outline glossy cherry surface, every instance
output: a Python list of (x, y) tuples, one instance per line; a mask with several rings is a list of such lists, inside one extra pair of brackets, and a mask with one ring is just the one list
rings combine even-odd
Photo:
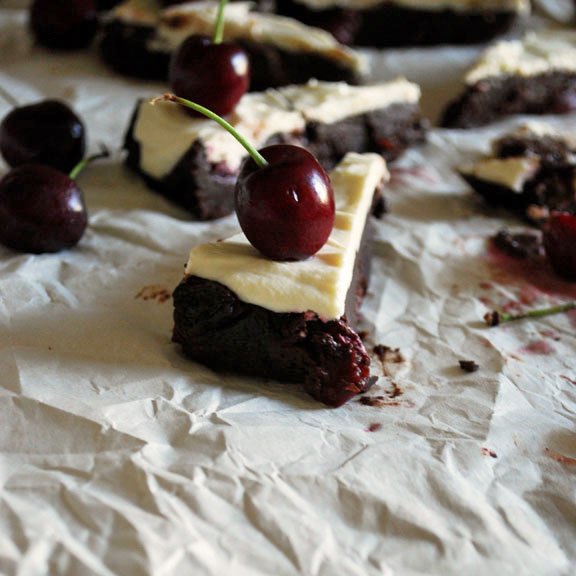
[(289, 145), (277, 145), (264, 148), (259, 151), (269, 164), (261, 169), (251, 157), (244, 163), (237, 181), (235, 192), (236, 211), (241, 228), (250, 242), (264, 255), (275, 260), (303, 260), (315, 254), (326, 242), (333, 227), (335, 215), (334, 195), (329, 178), (313, 155), (303, 148)]
[(88, 46), (94, 38), (98, 27), (98, 8), (95, 0), (34, 0), (30, 10), (30, 28), (37, 41), (42, 45), (49, 48), (60, 50), (69, 50), (80, 49)]
[[(169, 74), (169, 79), (172, 89), (176, 95), (195, 102), (209, 109), (220, 116), (225, 116), (232, 112), (243, 95), (248, 89), (250, 76), (250, 68), (248, 56), (240, 47), (230, 43), (223, 43), (215, 44), (206, 36), (193, 35), (187, 38), (176, 51), (171, 60)], [(197, 116), (197, 112), (189, 111), (192, 115)]]
[(35, 253), (55, 252), (75, 246), (82, 236), (87, 225), (87, 214), (81, 190), (69, 176), (54, 168), (40, 164), (29, 164), (12, 169), (0, 182), (0, 243), (16, 251)]
[(576, 215), (559, 213), (552, 214), (543, 229), (543, 238), (547, 256), (552, 266), (559, 275), (571, 280), (576, 280)]
[(8, 164), (13, 167), (30, 163), (44, 163), (68, 173), (83, 157), (85, 150), (85, 129), (81, 120), (65, 103), (55, 100), (48, 100), (34, 104), (15, 108), (7, 114), (0, 125), (0, 152)]

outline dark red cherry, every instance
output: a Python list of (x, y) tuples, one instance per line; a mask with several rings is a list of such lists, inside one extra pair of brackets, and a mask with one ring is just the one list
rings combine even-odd
[(15, 108), (7, 114), (0, 125), (0, 152), (8, 164), (13, 167), (24, 164), (33, 163), (47, 164), (68, 173), (84, 156), (85, 148), (85, 130), (82, 121), (65, 103), (55, 100), (47, 100), (39, 103)]
[(82, 193), (74, 181), (67, 175), (52, 167), (40, 164), (28, 164), (13, 169), (0, 182), (0, 243), (16, 251), (35, 253), (55, 252), (75, 246), (82, 236), (87, 225), (87, 215)]
[(95, 36), (98, 27), (97, 6), (95, 0), (34, 0), (30, 10), (30, 25), (33, 35), (40, 44), (49, 48), (61, 50), (71, 50), (85, 48), (91, 43)]
[(251, 157), (242, 166), (235, 189), (235, 206), (240, 226), (251, 244), (267, 257), (277, 260), (303, 260), (315, 254), (326, 242), (333, 228), (335, 213), (334, 195), (329, 178), (314, 156), (304, 148), (288, 145), (273, 145), (259, 151), (268, 162), (268, 166), (260, 168)]
[[(250, 68), (248, 56), (240, 47), (230, 43), (224, 43), (214, 44), (208, 37), (195, 35), (187, 38), (176, 51), (171, 60), (169, 72), (169, 79), (172, 89), (176, 95), (185, 98), (203, 106), (220, 116), (225, 116), (232, 112), (243, 95), (248, 89), (250, 76)], [(197, 112), (189, 111), (192, 115), (197, 116)]]
[(550, 217), (543, 229), (543, 239), (547, 257), (555, 270), (560, 275), (571, 280), (576, 280), (576, 215), (560, 213), (553, 213)]

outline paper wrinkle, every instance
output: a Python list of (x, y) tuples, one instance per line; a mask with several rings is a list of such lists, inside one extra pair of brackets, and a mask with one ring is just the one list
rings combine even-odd
[[(112, 147), (113, 157), (90, 167), (80, 178), (90, 213), (90, 227), (77, 248), (55, 255), (17, 255), (0, 248), (0, 486), (0, 570), (1, 574), (132, 575), (212, 574), (263, 575), (502, 574), (569, 574), (576, 559), (573, 468), (549, 455), (576, 457), (574, 421), (576, 410), (574, 315), (566, 315), (490, 329), (482, 324), (482, 313), (518, 299), (524, 279), (499, 277), (486, 255), (487, 239), (504, 225), (523, 229), (519, 219), (483, 209), (454, 170), (489, 153), (491, 140), (526, 121), (525, 116), (473, 131), (434, 129), (427, 145), (409, 151), (392, 166), (392, 179), (386, 193), (392, 209), (377, 226), (372, 284), (363, 309), (370, 353), (377, 343), (400, 349), (408, 362), (388, 377), (381, 376), (367, 395), (387, 397), (395, 384), (402, 392), (390, 406), (365, 406), (354, 400), (338, 410), (325, 409), (292, 386), (215, 372), (187, 360), (171, 343), (172, 291), (181, 278), (190, 247), (230, 235), (238, 229), (234, 216), (212, 223), (191, 223), (186, 213), (145, 188), (141, 181), (121, 167), (120, 142), (136, 99), (165, 91), (161, 84), (126, 81), (103, 68), (94, 50), (68, 55), (49, 55), (29, 42), (23, 10), (9, 10), (4, 2), (0, 11), (0, 44), (3, 61), (0, 83), (23, 103), (48, 95), (69, 98), (86, 121), (92, 151), (102, 142)], [(425, 112), (436, 119), (446, 101), (460, 93), (462, 77), (482, 47), (369, 51), (376, 80), (405, 74), (422, 84)], [(528, 343), (546, 341), (555, 351), (548, 356), (526, 353)], [(568, 130), (576, 128), (576, 114), (543, 119)], [(167, 300), (137, 296), (150, 285), (166, 289)], [(458, 368), (461, 359), (475, 360), (481, 368), (471, 375)], [(534, 291), (535, 303), (546, 303), (561, 296)], [(374, 354), (375, 372), (382, 372)]]

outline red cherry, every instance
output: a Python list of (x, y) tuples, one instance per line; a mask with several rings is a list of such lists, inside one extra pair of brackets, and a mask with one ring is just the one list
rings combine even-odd
[(0, 153), (11, 167), (31, 163), (47, 164), (68, 173), (84, 156), (85, 146), (85, 129), (83, 123), (70, 107), (64, 103), (56, 100), (45, 100), (38, 103), (14, 108), (5, 117), (0, 124)]
[(94, 0), (34, 0), (30, 12), (30, 27), (37, 41), (42, 45), (49, 48), (65, 50), (81, 49), (88, 46), (95, 36), (98, 26), (98, 10)]
[(75, 246), (82, 236), (87, 224), (87, 215), (82, 193), (74, 181), (69, 176), (50, 166), (39, 164), (28, 164), (13, 169), (0, 182), (0, 243), (16, 251), (35, 253), (55, 252)]
[[(229, 43), (214, 44), (209, 37), (194, 35), (187, 38), (176, 51), (171, 60), (169, 72), (169, 79), (172, 89), (176, 95), (195, 102), (209, 109), (220, 116), (225, 116), (232, 112), (240, 99), (248, 89), (250, 76), (250, 68), (248, 56), (240, 46)], [(197, 112), (189, 111), (192, 115), (196, 116)]]
[(566, 278), (572, 280), (576, 280), (576, 215), (561, 213), (553, 213), (550, 217), (543, 229), (543, 238), (546, 254), (551, 264), (557, 273)]
[(288, 145), (273, 145), (260, 150), (261, 155), (270, 163), (261, 169), (251, 157), (242, 166), (235, 189), (235, 205), (240, 226), (251, 244), (267, 257), (277, 260), (303, 260), (315, 254), (326, 242), (333, 228), (335, 213), (334, 195), (329, 178), (314, 156), (304, 148)]

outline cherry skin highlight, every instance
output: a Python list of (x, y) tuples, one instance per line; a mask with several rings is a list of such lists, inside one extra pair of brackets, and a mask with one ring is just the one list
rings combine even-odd
[[(248, 56), (240, 46), (229, 43), (214, 44), (211, 39), (205, 36), (194, 35), (187, 38), (176, 51), (171, 60), (169, 71), (169, 81), (173, 91), (176, 95), (206, 107), (219, 116), (226, 116), (232, 112), (240, 99), (248, 89), (250, 77), (250, 68)], [(195, 111), (187, 110), (192, 116), (199, 116)]]
[(576, 215), (561, 213), (553, 213), (543, 228), (543, 240), (547, 257), (555, 271), (560, 275), (570, 280), (576, 280)]
[(40, 254), (44, 253), (55, 252), (75, 246), (82, 236), (87, 225), (87, 215), (82, 192), (69, 176), (52, 167), (40, 164), (28, 164), (13, 169), (0, 182), (0, 243), (16, 251)]
[(235, 189), (235, 206), (240, 226), (251, 244), (267, 257), (276, 260), (303, 260), (315, 254), (326, 242), (333, 228), (335, 215), (334, 195), (329, 178), (314, 156), (304, 148), (288, 145), (273, 145), (259, 151), (268, 162), (268, 166), (260, 168), (251, 157), (242, 166)]
[(34, 0), (30, 10), (30, 27), (33, 34), (38, 43), (48, 48), (59, 50), (73, 50), (87, 47), (95, 37), (98, 27), (98, 8), (94, 0)]
[(35, 104), (15, 108), (7, 114), (0, 124), (0, 153), (11, 167), (31, 163), (47, 164), (68, 173), (84, 156), (85, 148), (85, 129), (81, 120), (65, 103), (55, 100), (46, 100)]

